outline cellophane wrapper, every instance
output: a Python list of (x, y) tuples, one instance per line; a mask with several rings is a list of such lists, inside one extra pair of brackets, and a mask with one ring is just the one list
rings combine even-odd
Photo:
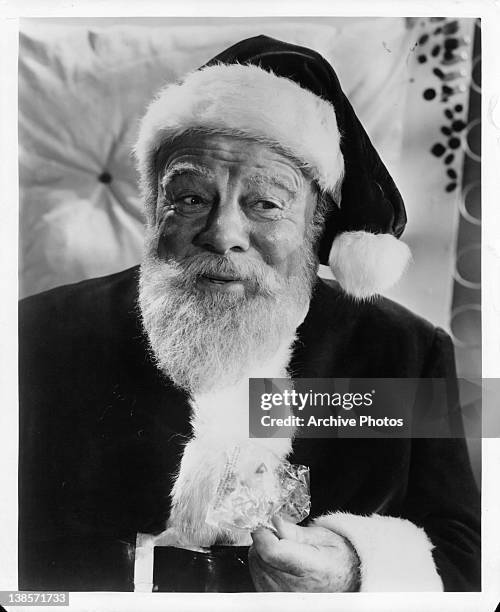
[(235, 447), (226, 464), (214, 498), (209, 505), (206, 520), (208, 524), (219, 527), (252, 531), (262, 526), (274, 529), (271, 520), (275, 514), (294, 523), (299, 523), (309, 516), (310, 509), (309, 468), (303, 465), (297, 465), (281, 459), (276, 459), (275, 455), (269, 454), (269, 459), (255, 461), (255, 453), (242, 452), (241, 447)]

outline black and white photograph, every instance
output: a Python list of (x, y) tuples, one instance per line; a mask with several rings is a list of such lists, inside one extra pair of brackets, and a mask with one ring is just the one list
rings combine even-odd
[[(18, 118), (18, 403), (13, 409), (17, 429), (16, 584), (0, 585), (9, 596), (2, 605), (71, 605), (73, 594), (88, 594), (98, 610), (99, 594), (170, 601), (167, 594), (247, 596), (247, 609), (255, 609), (257, 593), (346, 594), (349, 607), (364, 595), (416, 593), (437, 599), (447, 593), (481, 594), (485, 587), (483, 473), (492, 470), (484, 461), (480, 396), (466, 391), (485, 375), (482, 264), (482, 93), (483, 19), (479, 13), (415, 16), (408, 2), (401, 15), (281, 16), (20, 16), (18, 27), (17, 100)], [(335, 391), (336, 407), (324, 408), (326, 383)], [(400, 391), (415, 383), (420, 403)], [(426, 380), (445, 391), (423, 394)], [(254, 421), (273, 430), (256, 434)], [(262, 387), (258, 407), (251, 398)], [(422, 429), (421, 418), (437, 430)]]

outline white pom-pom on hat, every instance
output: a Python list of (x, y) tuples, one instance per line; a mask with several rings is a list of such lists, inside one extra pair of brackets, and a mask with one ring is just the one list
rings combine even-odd
[(364, 231), (348, 231), (340, 234), (334, 239), (329, 256), (329, 265), (335, 277), (348, 294), (359, 300), (367, 299), (377, 294), (382, 293), (394, 285), (401, 277), (411, 260), (411, 252), (407, 245), (390, 234), (376, 234)]

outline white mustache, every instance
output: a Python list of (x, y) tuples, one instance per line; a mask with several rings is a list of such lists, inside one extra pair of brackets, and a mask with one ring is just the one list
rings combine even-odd
[(260, 290), (273, 291), (284, 281), (271, 267), (264, 263), (246, 258), (237, 257), (233, 255), (227, 256), (221, 256), (213, 254), (200, 254), (187, 257), (179, 261), (172, 262), (177, 271), (175, 279), (183, 284), (186, 282), (190, 284), (202, 277), (220, 274), (234, 277), (250, 283)]

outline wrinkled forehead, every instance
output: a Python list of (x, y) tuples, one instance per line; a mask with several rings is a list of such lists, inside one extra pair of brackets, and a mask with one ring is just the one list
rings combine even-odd
[(158, 154), (156, 167), (159, 185), (164, 186), (180, 177), (188, 177), (212, 180), (226, 176), (244, 181), (255, 186), (264, 185), (273, 185), (281, 187), (295, 194), (312, 181), (298, 161), (271, 143), (233, 135), (219, 134), (187, 133), (162, 147)]

